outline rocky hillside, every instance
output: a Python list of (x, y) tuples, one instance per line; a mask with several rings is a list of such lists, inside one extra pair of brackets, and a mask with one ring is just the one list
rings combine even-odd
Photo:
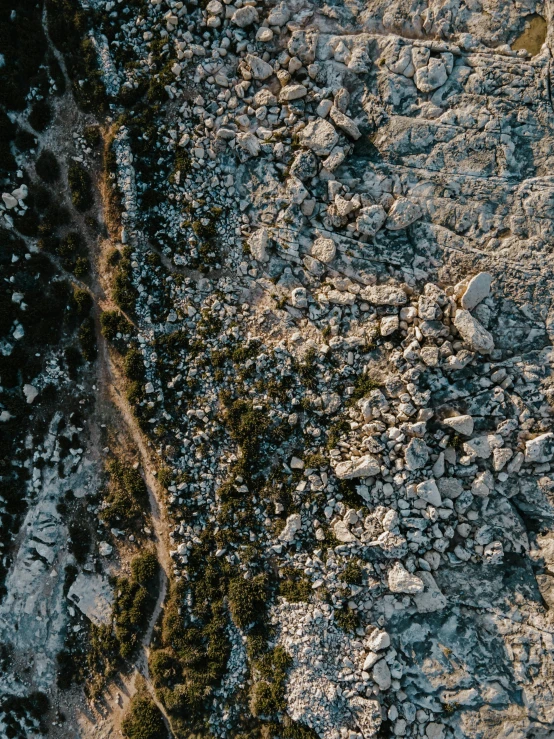
[[(554, 492), (552, 244), (553, 155), (549, 3), (361, 2), (338, 3), (176, 0), (46, 0), (44, 7), (2, 0), (2, 37), (11, 40), (0, 75), (6, 144), (0, 213), (3, 273), (0, 418), (5, 433), (5, 583), (0, 613), (4, 667), (0, 721), (7, 736), (34, 735), (147, 738), (207, 736), (238, 739), (545, 738), (554, 731)], [(26, 54), (24, 27), (34, 29), (33, 68)]]

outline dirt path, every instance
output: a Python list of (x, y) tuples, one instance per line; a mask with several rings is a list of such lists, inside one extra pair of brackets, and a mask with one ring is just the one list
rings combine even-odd
[(122, 392), (124, 380), (111, 360), (106, 342), (103, 338), (99, 338), (98, 357), (98, 385), (107, 401), (115, 407), (128, 435), (135, 446), (141, 458), (149, 499), (153, 537), (160, 569), (160, 579), (158, 597), (149, 624), (142, 641), (142, 649), (135, 665), (146, 681), (150, 693), (163, 716), (170, 735), (174, 736), (169, 718), (162, 704), (158, 701), (149, 673), (148, 659), (153, 630), (162, 610), (167, 593), (171, 560), (168, 553), (167, 533), (168, 526), (161, 500), (162, 495), (159, 483), (153, 473), (154, 469), (153, 460), (135, 419)]

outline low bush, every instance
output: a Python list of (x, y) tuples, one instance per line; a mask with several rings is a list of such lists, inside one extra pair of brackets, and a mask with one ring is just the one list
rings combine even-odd
[(89, 209), (93, 203), (92, 180), (90, 175), (84, 167), (74, 162), (69, 166), (68, 173), (68, 182), (71, 193), (72, 202), (76, 209), (83, 212)]
[(34, 104), (29, 115), (29, 123), (36, 131), (40, 132), (44, 131), (51, 122), (53, 117), (53, 112), (49, 103), (45, 100), (41, 100)]
[(277, 646), (254, 664), (254, 672), (261, 678), (255, 682), (252, 688), (251, 709), (254, 716), (272, 716), (286, 709), (285, 692), (285, 684), (287, 672), (292, 663), (292, 659), (282, 646)]
[(93, 319), (89, 316), (83, 320), (78, 332), (78, 336), (82, 354), (86, 361), (91, 362), (97, 357), (97, 349), (95, 329)]
[(344, 570), (339, 576), (340, 580), (345, 583), (355, 585), (361, 585), (363, 581), (363, 570), (359, 563), (355, 560), (350, 560), (347, 564)]
[(245, 630), (263, 618), (266, 609), (267, 587), (266, 579), (264, 575), (259, 575), (247, 581), (242, 577), (238, 577), (231, 580), (229, 584), (228, 595), (231, 614), (236, 624), (240, 629)]
[(132, 699), (128, 710), (122, 722), (122, 729), (123, 735), (129, 739), (168, 739), (168, 734), (163, 719), (162, 715), (153, 700), (145, 693), (138, 693)]
[(85, 128), (84, 133), (84, 138), (88, 146), (92, 148), (95, 148), (99, 146), (102, 140), (102, 136), (100, 128), (98, 125), (90, 125)]
[(73, 269), (73, 273), (77, 278), (82, 280), (89, 274), (90, 270), (90, 263), (87, 257), (79, 256), (76, 260)]
[(339, 628), (347, 632), (353, 632), (360, 625), (360, 619), (358, 613), (354, 610), (347, 607), (342, 607), (344, 608), (335, 610), (334, 615), (334, 619)]
[(64, 355), (70, 379), (75, 379), (76, 377), (78, 368), (83, 364), (83, 358), (81, 353), (76, 347), (70, 346), (64, 350)]
[(134, 346), (127, 351), (124, 361), (124, 371), (127, 378), (132, 381), (140, 381), (144, 379), (145, 371), (143, 354)]
[(125, 254), (120, 261), (114, 273), (112, 282), (113, 296), (115, 302), (121, 310), (131, 313), (134, 311), (137, 294), (132, 282), (131, 276), (132, 272), (130, 259)]
[(148, 507), (148, 494), (146, 485), (139, 472), (128, 465), (118, 460), (112, 460), (108, 465), (108, 471), (110, 479), (109, 490), (104, 502), (104, 507), (100, 515), (109, 525), (124, 525), (130, 527), (143, 519), (144, 513)]
[(155, 604), (155, 601), (149, 592), (133, 578), (118, 578), (116, 586), (117, 595), (114, 608), (115, 633), (119, 643), (119, 655), (124, 659), (130, 658), (139, 646)]
[(283, 572), (283, 578), (279, 584), (279, 594), (291, 603), (308, 601), (312, 592), (311, 582), (302, 572), (291, 567), (286, 567)]
[(35, 168), (38, 175), (44, 182), (52, 183), (58, 180), (61, 172), (59, 164), (55, 155), (50, 151), (46, 149), (42, 151), (35, 164)]
[(82, 317), (85, 317), (89, 315), (92, 308), (93, 302), (92, 297), (88, 291), (88, 290), (80, 288), (75, 288), (73, 295), (73, 299), (75, 303), (78, 315)]
[(105, 311), (101, 313), (100, 320), (102, 335), (109, 341), (113, 341), (116, 337), (118, 333), (125, 334), (130, 333), (131, 325), (127, 319), (118, 311)]
[(155, 582), (159, 573), (159, 564), (155, 554), (151, 552), (146, 551), (133, 559), (131, 563), (131, 570), (134, 580), (144, 587), (151, 587)]
[(69, 524), (69, 530), (68, 549), (75, 559), (79, 564), (84, 564), (90, 551), (92, 541), (90, 532), (87, 526), (83, 524), (83, 520), (78, 520)]

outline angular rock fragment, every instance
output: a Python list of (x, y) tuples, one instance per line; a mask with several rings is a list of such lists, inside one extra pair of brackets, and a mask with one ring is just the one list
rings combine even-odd
[(359, 477), (370, 477), (377, 474), (380, 470), (380, 465), (377, 459), (371, 455), (365, 455), (358, 458), (354, 458), (340, 463), (335, 467), (335, 473), (339, 479), (351, 479)]
[(330, 264), (336, 256), (336, 249), (335, 242), (331, 239), (323, 237), (318, 237), (313, 243), (311, 249), (311, 256), (326, 264)]
[(269, 258), (267, 251), (269, 236), (268, 232), (266, 228), (261, 228), (253, 233), (248, 240), (248, 244), (252, 255), (257, 261), (263, 262), (267, 262)]
[(301, 516), (298, 514), (292, 514), (287, 518), (286, 522), (285, 527), (279, 536), (280, 540), (287, 543), (291, 543), (294, 539), (297, 532), (302, 528)]
[(360, 208), (356, 222), (356, 228), (361, 234), (373, 237), (381, 229), (387, 217), (386, 212), (382, 205), (374, 205)]
[(461, 415), (443, 419), (443, 423), (451, 428), (458, 433), (460, 433), (469, 436), (473, 433), (474, 425), (473, 418), (469, 415)]
[(460, 301), (461, 307), (466, 310), (472, 310), (483, 300), (489, 296), (493, 276), (485, 272), (481, 272), (475, 276), (470, 280), (466, 289)]
[(446, 82), (448, 75), (444, 63), (440, 60), (431, 57), (427, 66), (422, 67), (416, 70), (414, 77), (415, 84), (420, 91), (427, 93), (432, 91), (440, 87)]
[(412, 471), (423, 468), (426, 465), (429, 458), (429, 449), (426, 443), (421, 439), (413, 437), (406, 448), (405, 452), (406, 468)]
[(299, 99), (303, 97), (307, 94), (307, 89), (304, 85), (298, 84), (290, 84), (292, 85), (287, 85), (282, 88), (279, 94), (280, 101), (291, 101)]
[(394, 593), (414, 594), (422, 592), (425, 586), (421, 578), (407, 571), (400, 562), (396, 562), (389, 571), (388, 576), (388, 586), (390, 591)]
[(330, 111), (330, 117), (337, 126), (352, 139), (357, 140), (361, 137), (361, 133), (358, 127), (354, 121), (338, 109), (337, 107), (333, 106)]
[(437, 507), (441, 505), (442, 499), (436, 483), (434, 479), (430, 479), (420, 483), (417, 487), (417, 494), (418, 496), (432, 505)]
[(302, 145), (310, 149), (319, 156), (328, 156), (333, 148), (338, 142), (339, 137), (333, 125), (324, 119), (321, 119), (311, 122), (301, 131), (299, 136)]
[(407, 297), (404, 291), (400, 288), (390, 285), (381, 285), (377, 286), (369, 286), (364, 289), (362, 295), (367, 301), (376, 305), (384, 305), (397, 306), (404, 305), (407, 301)]
[(494, 341), (492, 336), (468, 310), (457, 310), (454, 319), (454, 325), (464, 340), (470, 347), (473, 350), (483, 354), (490, 354), (494, 349)]
[(246, 56), (246, 60), (250, 68), (253, 78), (259, 80), (264, 80), (271, 76), (274, 71), (271, 65), (255, 55), (250, 54)]
[(390, 230), (400, 230), (406, 228), (422, 217), (422, 211), (420, 206), (416, 203), (406, 198), (400, 198), (394, 202), (392, 207), (389, 211), (385, 226)]
[(550, 462), (554, 456), (554, 432), (547, 432), (527, 441), (525, 445), (525, 462), (538, 463)]

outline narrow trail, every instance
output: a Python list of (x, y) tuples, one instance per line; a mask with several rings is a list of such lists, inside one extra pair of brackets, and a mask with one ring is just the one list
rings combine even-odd
[[(175, 736), (170, 719), (164, 707), (157, 698), (150, 676), (148, 663), (151, 641), (154, 628), (162, 610), (167, 594), (171, 561), (168, 553), (167, 536), (168, 525), (161, 500), (160, 486), (154, 475), (152, 458), (143, 437), (122, 393), (123, 379), (111, 360), (106, 341), (101, 337), (98, 348), (98, 386), (115, 409), (141, 458), (145, 481), (148, 491), (153, 537), (158, 561), (160, 565), (160, 575), (158, 595), (155, 606), (141, 644), (141, 652), (135, 663), (136, 668), (143, 675), (152, 698), (163, 716), (166, 727), (171, 736)], [(96, 317), (99, 325), (99, 310)]]

